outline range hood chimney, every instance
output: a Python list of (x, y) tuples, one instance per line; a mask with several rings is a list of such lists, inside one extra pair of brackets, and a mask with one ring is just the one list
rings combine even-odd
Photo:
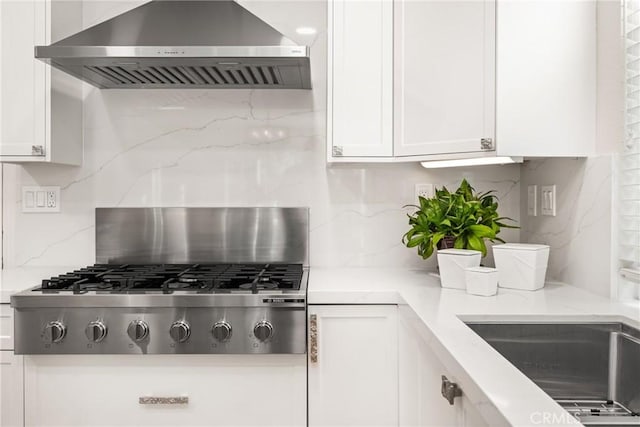
[(232, 0), (155, 0), (47, 46), (35, 46), (35, 57), (99, 88), (106, 89), (147, 89), (192, 88), (223, 89), (228, 88), (311, 89), (309, 54), (309, 47), (297, 45), (272, 27)]

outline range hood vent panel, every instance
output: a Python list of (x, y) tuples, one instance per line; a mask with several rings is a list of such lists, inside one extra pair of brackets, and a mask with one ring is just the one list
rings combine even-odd
[(154, 0), (130, 11), (71, 36), (49, 46), (36, 46), (36, 57), (97, 87), (106, 88), (256, 88), (310, 89), (309, 47), (297, 45), (238, 4), (230, 0)]

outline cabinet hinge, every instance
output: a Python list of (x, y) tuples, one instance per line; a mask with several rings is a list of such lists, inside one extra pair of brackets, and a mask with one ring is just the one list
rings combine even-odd
[(32, 148), (32, 155), (35, 156), (44, 156), (45, 154), (44, 147), (41, 145), (33, 145)]
[(484, 150), (491, 150), (494, 148), (493, 143), (493, 139), (491, 138), (482, 138), (481, 141), (481, 149)]
[(332, 154), (334, 157), (338, 157), (343, 156), (343, 148), (340, 146), (333, 146), (332, 149)]

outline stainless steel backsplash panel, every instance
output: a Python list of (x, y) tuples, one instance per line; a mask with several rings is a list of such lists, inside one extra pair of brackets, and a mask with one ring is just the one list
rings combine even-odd
[(96, 263), (129, 263), (134, 264), (157, 263), (267, 263), (296, 263), (308, 266), (309, 208), (274, 208), (266, 207), (244, 208), (197, 208), (162, 207), (158, 208), (96, 208)]

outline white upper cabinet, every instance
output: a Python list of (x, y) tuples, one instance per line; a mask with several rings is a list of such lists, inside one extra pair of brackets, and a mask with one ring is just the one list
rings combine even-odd
[(551, 0), (547, 1), (476, 0), (329, 0), (329, 36), (328, 161), (375, 162), (412, 161), (495, 156), (587, 156), (595, 153), (596, 123), (596, 1)]
[(48, 44), (81, 28), (81, 6), (79, 1), (35, 0), (1, 0), (0, 5), (0, 162), (48, 162), (80, 165), (82, 158), (82, 86), (80, 81), (57, 70), (34, 58), (34, 46)]
[(0, 155), (32, 155), (32, 146), (41, 145), (37, 142), (45, 127), (45, 116), (37, 111), (36, 106), (45, 104), (45, 64), (33, 58), (35, 45), (46, 40), (45, 33), (46, 6), (45, 2), (29, 1), (1, 1), (0, 6), (0, 149)]
[(392, 116), (393, 50), (393, 3), (389, 0), (329, 0), (328, 5), (329, 50), (328, 61), (328, 160), (344, 157), (391, 157), (393, 153)]
[(531, 156), (583, 156), (593, 154), (595, 149), (596, 119), (596, 1), (555, 0), (551, 1), (498, 1), (497, 42), (497, 147), (498, 155)]
[(495, 131), (495, 1), (441, 1), (421, 0), (417, 1), (395, 1), (394, 6), (394, 156), (417, 156), (492, 151)]

